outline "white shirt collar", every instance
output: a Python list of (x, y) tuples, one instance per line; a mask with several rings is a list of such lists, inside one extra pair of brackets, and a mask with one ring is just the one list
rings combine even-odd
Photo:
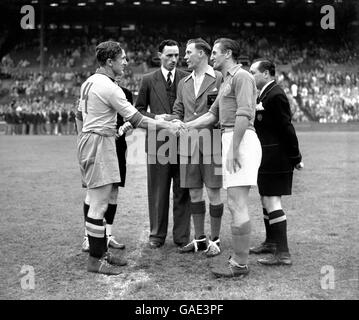
[[(206, 70), (205, 73), (214, 78), (216, 78), (216, 75), (214, 69), (209, 65), (208, 65)], [(185, 81), (186, 81), (192, 77), (194, 80), (195, 78), (195, 74), (193, 70), (192, 73), (187, 77)]]
[[(161, 67), (161, 71), (166, 81), (167, 79), (168, 74), (170, 71), (166, 69), (162, 66)], [(171, 78), (172, 82), (173, 82), (176, 70), (176, 69), (175, 67), (172, 71), (171, 69)]]
[(268, 83), (264, 85), (260, 92), (259, 96), (261, 96), (264, 91), (269, 85), (275, 81), (276, 80), (272, 80), (268, 82)]

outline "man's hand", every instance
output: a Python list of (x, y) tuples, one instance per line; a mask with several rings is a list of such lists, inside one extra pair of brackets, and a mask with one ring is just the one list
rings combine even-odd
[(188, 132), (188, 128), (185, 123), (184, 124), (181, 120), (177, 119), (173, 119), (172, 121), (171, 119), (171, 123), (174, 123), (179, 125), (179, 130), (178, 128), (177, 136), (184, 134)]
[(302, 170), (304, 168), (304, 164), (305, 163), (301, 162), (295, 165), (295, 169), (300, 170)]
[(155, 115), (155, 120), (165, 120), (166, 116), (168, 116), (168, 114), (161, 114), (159, 115)]
[(174, 115), (169, 114), (165, 114), (164, 119), (164, 120), (169, 121), (175, 120), (176, 118), (176, 116)]
[(126, 121), (128, 122), (125, 122), (120, 128), (119, 126), (118, 133), (118, 137), (120, 137), (130, 130), (134, 128), (133, 127), (130, 122)]
[(230, 174), (237, 172), (239, 169), (240, 171), (241, 165), (239, 159), (239, 154), (238, 150), (234, 152), (232, 146), (231, 146), (227, 154), (226, 165), (226, 169)]
[(183, 122), (177, 119), (175, 119), (170, 122), (170, 126), (171, 126), (169, 130), (171, 133), (177, 136), (180, 136), (178, 135), (182, 134), (187, 131), (187, 128)]

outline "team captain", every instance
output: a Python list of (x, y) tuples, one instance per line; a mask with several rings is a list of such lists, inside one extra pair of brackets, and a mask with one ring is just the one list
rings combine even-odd
[(123, 70), (127, 63), (126, 54), (118, 42), (108, 41), (99, 44), (96, 48), (96, 58), (100, 66), (96, 73), (88, 78), (81, 86), (81, 94), (78, 108), (82, 112), (83, 120), (82, 132), (78, 135), (78, 158), (83, 182), (88, 188), (90, 207), (86, 221), (86, 226), (89, 242), (89, 257), (87, 271), (92, 272), (114, 275), (121, 273), (118, 267), (128, 264), (123, 257), (117, 257), (107, 252), (105, 229), (103, 219), (112, 193), (116, 191), (114, 184), (121, 182), (115, 144), (116, 124), (117, 112), (134, 127), (146, 128), (151, 126), (163, 129), (168, 129), (170, 133), (176, 134), (179, 125), (163, 121), (158, 121), (142, 115), (128, 102), (122, 89), (114, 82), (116, 76), (122, 74)]

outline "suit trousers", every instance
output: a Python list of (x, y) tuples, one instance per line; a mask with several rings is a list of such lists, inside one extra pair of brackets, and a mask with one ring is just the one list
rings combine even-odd
[(148, 154), (147, 172), (148, 194), (149, 215), (150, 223), (150, 233), (149, 240), (158, 242), (162, 244), (164, 243), (167, 235), (169, 208), (171, 180), (173, 184), (172, 188), (173, 192), (173, 242), (178, 245), (183, 245), (189, 243), (190, 233), (190, 216), (189, 205), (190, 201), (189, 190), (180, 187), (180, 177), (179, 164), (172, 164), (170, 163), (162, 164), (157, 161), (149, 161), (149, 157), (156, 157)]

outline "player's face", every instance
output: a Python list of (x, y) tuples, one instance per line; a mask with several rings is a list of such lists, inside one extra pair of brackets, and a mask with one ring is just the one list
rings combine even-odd
[(175, 46), (165, 46), (162, 52), (159, 52), (159, 57), (161, 61), (161, 65), (166, 69), (170, 71), (172, 71), (176, 66), (178, 62), (179, 56), (179, 50), (178, 46), (174, 45)]
[(254, 77), (256, 84), (256, 85), (259, 90), (263, 88), (267, 81), (264, 73), (259, 70), (258, 71), (259, 62), (256, 62), (252, 64), (249, 71)]
[(192, 44), (187, 45), (186, 49), (186, 53), (184, 58), (190, 70), (194, 70), (198, 68), (199, 65), (201, 60), (200, 53), (201, 50), (197, 50), (194, 43), (190, 43)]
[(127, 65), (127, 59), (126, 54), (124, 50), (122, 50), (122, 54), (117, 55), (116, 59), (114, 60), (112, 60), (112, 69), (115, 75), (115, 77), (120, 77), (123, 75), (125, 66)]
[(225, 52), (222, 52), (221, 44), (220, 43), (216, 43), (212, 49), (211, 58), (210, 58), (213, 64), (213, 68), (220, 71), (223, 69), (226, 59), (226, 57)]

